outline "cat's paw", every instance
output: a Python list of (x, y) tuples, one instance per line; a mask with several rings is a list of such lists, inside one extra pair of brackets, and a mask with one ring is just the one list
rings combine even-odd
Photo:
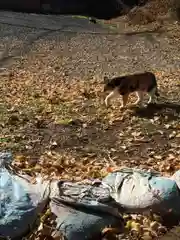
[(120, 108), (122, 110), (126, 107), (123, 105), (121, 105)]
[(104, 102), (106, 107), (109, 107), (109, 102), (105, 100)]
[(132, 103), (132, 106), (138, 105), (142, 103), (140, 101), (136, 101)]

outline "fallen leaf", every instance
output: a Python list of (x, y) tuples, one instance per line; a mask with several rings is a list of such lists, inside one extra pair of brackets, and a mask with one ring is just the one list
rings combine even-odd
[(141, 132), (132, 132), (131, 135), (135, 137), (137, 137), (141, 135)]
[(180, 134), (179, 132), (176, 136), (176, 138), (180, 138)]
[(151, 222), (150, 226), (151, 230), (156, 231), (157, 231), (157, 230), (160, 225), (157, 221), (153, 221), (155, 222)]
[(113, 172), (113, 168), (112, 167), (108, 167), (107, 169), (106, 167), (106, 171), (109, 173)]
[(165, 124), (165, 128), (168, 129), (172, 126), (169, 124)]
[(167, 228), (163, 226), (159, 226), (158, 229), (158, 231), (162, 234), (163, 232), (163, 234), (167, 232)]
[(170, 134), (169, 135), (169, 139), (171, 139), (175, 137), (176, 135), (176, 131), (174, 131)]
[(28, 159), (23, 155), (16, 155), (14, 159), (16, 160), (14, 161), (20, 162), (24, 162)]
[(154, 155), (154, 158), (158, 159), (156, 160), (161, 160), (162, 158), (162, 156), (160, 155)]
[(175, 156), (173, 154), (169, 154), (167, 158), (165, 159), (168, 160), (170, 160), (168, 161), (175, 159)]

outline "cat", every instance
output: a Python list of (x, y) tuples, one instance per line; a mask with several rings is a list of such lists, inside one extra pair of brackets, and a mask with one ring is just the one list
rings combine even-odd
[(117, 96), (122, 95), (122, 103), (120, 108), (124, 108), (127, 104), (130, 93), (136, 92), (138, 100), (133, 104), (135, 105), (143, 102), (144, 93), (148, 93), (149, 97), (148, 104), (152, 103), (154, 100), (155, 96), (158, 97), (159, 95), (156, 78), (154, 74), (151, 72), (144, 72), (142, 73), (138, 73), (129, 75), (110, 78), (110, 80), (106, 75), (104, 78), (104, 84), (105, 84), (104, 88), (104, 92), (110, 91), (109, 95), (106, 97), (105, 101), (105, 105), (108, 106), (111, 99)]

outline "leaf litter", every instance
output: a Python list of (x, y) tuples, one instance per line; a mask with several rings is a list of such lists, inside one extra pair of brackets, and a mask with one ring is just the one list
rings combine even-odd
[[(124, 112), (119, 110), (119, 103), (115, 102), (112, 108), (106, 109), (101, 100), (102, 84), (99, 82), (95, 83), (90, 81), (91, 89), (87, 86), (87, 82), (72, 80), (68, 87), (60, 79), (56, 82), (50, 83), (48, 78), (44, 77), (43, 86), (39, 83), (39, 77), (32, 73), (33, 78), (29, 69), (29, 72), (16, 72), (11, 80), (11, 84), (6, 85), (3, 90), (5, 104), (8, 105), (8, 110), (3, 116), (3, 127), (1, 133), (1, 139), (8, 139), (8, 141), (1, 140), (1, 148), (7, 149), (11, 148), (15, 155), (14, 166), (18, 169), (24, 172), (35, 176), (40, 173), (44, 178), (55, 179), (63, 179), (75, 181), (86, 179), (102, 178), (110, 172), (123, 166), (131, 167), (140, 166), (149, 169), (157, 170), (168, 175), (179, 169), (179, 132), (170, 129), (176, 129), (176, 125), (179, 125), (179, 120), (167, 121), (164, 117), (165, 113), (160, 112), (160, 115), (153, 118), (150, 130), (156, 131), (157, 140), (148, 130), (149, 120), (143, 119), (133, 115), (133, 111), (126, 109)], [(132, 239), (141, 237), (141, 239), (153, 239), (166, 232), (166, 228), (162, 226), (160, 222), (145, 216), (140, 216), (129, 216), (126, 226), (127, 231)], [(46, 224), (40, 220), (41, 223), (36, 233), (32, 234), (28, 239), (48, 239), (53, 231), (52, 222), (47, 217)], [(59, 100), (49, 102), (49, 95), (54, 96)], [(161, 144), (163, 137), (166, 142), (168, 138), (168, 148)], [(82, 90), (88, 88), (88, 98), (82, 94)], [(113, 229), (108, 231), (108, 236), (115, 234)], [(154, 124), (159, 120), (162, 122), (158, 125)], [(153, 151), (149, 152), (150, 144)], [(21, 76), (21, 81), (16, 80)], [(35, 64), (32, 68), (38, 68)], [(61, 97), (57, 94), (61, 91)], [(38, 94), (31, 94), (38, 91)], [(31, 87), (31, 91), (27, 90)]]
[[(92, 179), (96, 178), (101, 179), (109, 173), (122, 167), (138, 167), (159, 171), (167, 177), (180, 168), (180, 128), (178, 104), (180, 97), (180, 90), (174, 83), (179, 81), (179, 71), (169, 73), (161, 70), (152, 69), (158, 77), (158, 83), (164, 94), (172, 103), (168, 105), (164, 102), (164, 98), (159, 100), (163, 103), (158, 107), (153, 105), (143, 109), (135, 108), (130, 108), (123, 111), (119, 109), (120, 103), (114, 100), (111, 107), (107, 109), (103, 104), (104, 98), (102, 91), (103, 87), (99, 75), (89, 76), (83, 79), (76, 76), (72, 77), (65, 68), (66, 63), (64, 59), (53, 53), (57, 50), (50, 42), (46, 44), (38, 43), (32, 51), (32, 55), (23, 57), (23, 61), (17, 62), (8, 73), (1, 75), (0, 89), (1, 93), (0, 108), (2, 109), (0, 119), (0, 145), (2, 150), (11, 149), (15, 156), (13, 164), (16, 169), (35, 177), (39, 174), (48, 179), (62, 179), (76, 181)], [(148, 213), (147, 215), (125, 215), (127, 239), (140, 239), (149, 240), (158, 238), (167, 231), (158, 215)], [(64, 239), (59, 234), (55, 233), (55, 219), (48, 208), (39, 218), (37, 230), (30, 234), (26, 239)], [(108, 227), (101, 232), (104, 239), (118, 239), (118, 230)], [(133, 95), (131, 101), (135, 99)]]

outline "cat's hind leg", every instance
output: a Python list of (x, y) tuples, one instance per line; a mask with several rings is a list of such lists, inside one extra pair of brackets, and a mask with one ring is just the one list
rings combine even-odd
[(156, 87), (154, 88), (149, 92), (148, 93), (149, 97), (148, 104), (153, 103), (155, 98), (156, 91), (157, 91)]
[(136, 93), (137, 97), (137, 101), (135, 101), (133, 105), (138, 105), (136, 104), (142, 103), (144, 95), (145, 94), (141, 91), (137, 91)]

